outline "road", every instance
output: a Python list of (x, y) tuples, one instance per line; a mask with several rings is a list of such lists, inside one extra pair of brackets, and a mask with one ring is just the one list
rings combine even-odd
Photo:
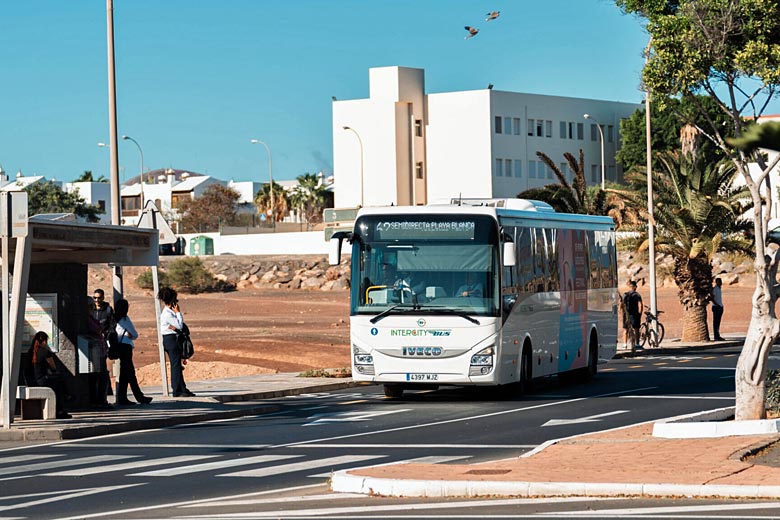
[[(408, 518), (470, 518), (506, 515), (514, 519), (541, 513), (566, 516), (595, 509), (613, 509), (628, 517), (638, 513), (706, 517), (721, 509), (731, 518), (742, 516), (776, 517), (780, 504), (748, 501), (624, 500), (545, 499), (533, 500), (400, 499), (330, 494), (326, 484), (332, 470), (410, 460), (439, 463), (445, 475), (447, 463), (471, 463), (517, 456), (549, 440), (733, 404), (733, 372), (738, 353), (737, 349), (720, 349), (688, 355), (656, 356), (618, 360), (600, 368), (599, 378), (587, 385), (563, 384), (554, 379), (538, 382), (530, 395), (497, 400), (495, 395), (457, 388), (409, 392), (401, 400), (386, 400), (379, 386), (283, 398), (281, 411), (274, 414), (75, 441), (0, 450), (0, 518), (271, 518), (299, 517), (386, 518), (398, 515)], [(772, 356), (771, 367), (780, 367), (780, 356)]]

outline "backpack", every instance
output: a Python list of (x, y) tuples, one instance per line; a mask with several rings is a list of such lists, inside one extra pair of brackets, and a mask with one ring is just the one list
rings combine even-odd
[(182, 330), (177, 332), (177, 343), (181, 359), (186, 360), (191, 358), (194, 354), (194, 346), (190, 338), (189, 334), (189, 330), (186, 324), (184, 324)]
[(623, 299), (625, 307), (629, 315), (634, 315), (638, 314), (639, 310), (639, 301), (641, 301), (641, 296), (637, 292), (633, 291), (629, 291), (624, 294)]
[[(106, 341), (108, 345), (107, 354), (108, 359), (113, 360), (119, 359), (123, 345), (120, 338), (115, 330), (111, 330), (106, 336)], [(124, 337), (126, 331), (124, 331), (122, 337)]]

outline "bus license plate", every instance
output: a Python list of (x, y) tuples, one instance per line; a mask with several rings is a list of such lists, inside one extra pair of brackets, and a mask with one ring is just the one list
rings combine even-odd
[(438, 381), (438, 374), (411, 373), (407, 373), (407, 381), (418, 381), (429, 382)]

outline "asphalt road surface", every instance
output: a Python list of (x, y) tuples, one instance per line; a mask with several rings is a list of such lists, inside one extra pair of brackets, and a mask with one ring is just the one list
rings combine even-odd
[[(400, 499), (329, 493), (327, 483), (332, 470), (402, 461), (422, 461), (440, 464), (445, 475), (448, 463), (471, 463), (517, 456), (551, 439), (732, 405), (733, 379), (738, 349), (719, 349), (690, 354), (617, 360), (601, 366), (598, 378), (590, 384), (565, 384), (554, 378), (537, 382), (532, 394), (498, 399), (493, 393), (447, 387), (432, 391), (410, 391), (399, 400), (386, 399), (379, 385), (334, 392), (275, 399), (284, 406), (274, 414), (75, 441), (0, 449), (0, 520), (12, 518), (212, 518), (466, 518), (547, 516), (553, 518), (586, 515), (619, 517), (773, 518), (780, 515), (780, 503), (748, 501), (601, 499)], [(771, 368), (780, 368), (780, 353), (770, 359)]]

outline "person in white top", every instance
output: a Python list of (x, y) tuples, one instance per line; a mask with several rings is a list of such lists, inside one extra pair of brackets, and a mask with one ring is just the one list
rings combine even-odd
[(127, 390), (129, 385), (137, 402), (141, 404), (147, 404), (151, 402), (152, 398), (144, 395), (138, 383), (133, 362), (134, 341), (139, 335), (128, 315), (129, 303), (124, 298), (115, 302), (114, 314), (116, 321), (116, 326), (115, 330), (121, 346), (120, 353), (120, 371), (116, 399), (117, 405), (133, 405), (137, 404), (127, 399)]
[(712, 305), (713, 323), (714, 341), (724, 341), (720, 334), (720, 325), (724, 309), (722, 297), (722, 282), (721, 278), (715, 278), (715, 285), (712, 289)]
[(165, 306), (161, 312), (160, 319), (161, 330), (163, 341), (163, 347), (168, 356), (170, 367), (172, 393), (173, 397), (192, 397), (196, 395), (187, 389), (183, 374), (182, 361), (177, 339), (177, 333), (183, 330), (184, 322), (178, 303), (176, 291), (169, 287), (164, 287), (159, 290), (157, 297)]

